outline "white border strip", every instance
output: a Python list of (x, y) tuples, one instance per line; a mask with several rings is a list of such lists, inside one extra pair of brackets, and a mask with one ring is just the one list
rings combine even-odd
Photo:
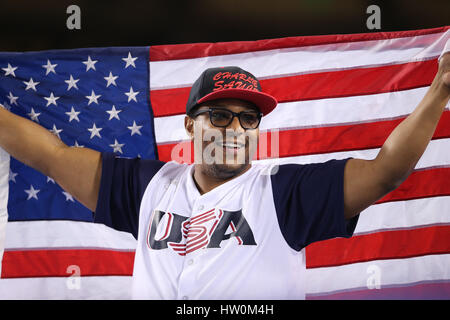
[(0, 147), (0, 273), (1, 275), (1, 270), (3, 254), (5, 245), (6, 229), (7, 222), (8, 218), (8, 214), (7, 207), (9, 191), (9, 184), (10, 156)]

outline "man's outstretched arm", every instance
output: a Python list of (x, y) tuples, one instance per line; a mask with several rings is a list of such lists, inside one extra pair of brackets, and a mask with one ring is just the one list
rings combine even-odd
[[(425, 150), (433, 135), (444, 109), (450, 97), (450, 52), (442, 56), (437, 73), (427, 93), (413, 112), (395, 128), (383, 145), (376, 158), (372, 160), (351, 159), (347, 163), (344, 175), (344, 201), (346, 218), (351, 218), (400, 185), (411, 173)], [(442, 152), (449, 152), (449, 150), (442, 150)]]
[(90, 210), (95, 211), (98, 196), (101, 174), (101, 153), (87, 148), (73, 148), (66, 145), (57, 137), (43, 127), (27, 119), (18, 116), (0, 107), (0, 146), (7, 152), (15, 158), (55, 180), (62, 188), (73, 196)]

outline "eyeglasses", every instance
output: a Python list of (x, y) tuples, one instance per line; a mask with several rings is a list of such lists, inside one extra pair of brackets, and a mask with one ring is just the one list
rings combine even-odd
[(237, 113), (231, 111), (227, 109), (211, 108), (210, 109), (197, 111), (190, 115), (192, 118), (196, 117), (201, 114), (205, 113), (209, 113), (209, 116), (211, 124), (217, 127), (226, 127), (230, 125), (234, 119), (234, 117), (238, 117), (241, 127), (247, 130), (250, 129), (255, 129), (259, 126), (261, 118), (263, 114), (257, 111), (244, 111)]

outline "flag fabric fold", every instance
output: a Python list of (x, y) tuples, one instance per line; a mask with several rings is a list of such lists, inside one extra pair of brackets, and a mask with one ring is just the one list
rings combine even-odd
[[(235, 65), (248, 70), (260, 79), (263, 90), (277, 98), (279, 106), (261, 122), (261, 140), (267, 141), (269, 152), (258, 154), (254, 161), (264, 163), (309, 163), (348, 158), (373, 159), (392, 130), (414, 110), (426, 92), (437, 70), (438, 59), (450, 37), (450, 26), (413, 31), (283, 38), (257, 41), (189, 44), (126, 48), (98, 48), (17, 53), (0, 53), (0, 103), (15, 113), (39, 123), (73, 147), (89, 147), (101, 151), (111, 151), (120, 156), (171, 161), (182, 150), (187, 151), (191, 145), (183, 124), (185, 105), (193, 82), (206, 68)], [(307, 280), (306, 299), (450, 299), (450, 293), (450, 132), (450, 111), (447, 106), (431, 141), (411, 176), (398, 188), (362, 212), (353, 237), (349, 239), (333, 239), (312, 244), (306, 248)], [(92, 222), (92, 213), (47, 177), (11, 158), (10, 164), (1, 163), (8, 171), (9, 189), (5, 247), (0, 283), (0, 299), (128, 299), (131, 283), (135, 241), (131, 235)], [(182, 156), (182, 162), (192, 163), (192, 153)]]
[(6, 233), (6, 226), (8, 218), (7, 205), (8, 201), (9, 183), (9, 156), (4, 150), (0, 148), (0, 273), (1, 275), (1, 270), (3, 254), (4, 250)]

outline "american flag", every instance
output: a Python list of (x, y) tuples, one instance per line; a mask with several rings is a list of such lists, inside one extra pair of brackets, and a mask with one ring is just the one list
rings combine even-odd
[[(0, 53), (1, 76), (0, 103), (15, 113), (38, 123), (57, 135), (67, 146), (92, 148), (101, 151), (110, 151), (124, 157), (136, 157), (155, 159), (155, 145), (152, 110), (149, 105), (149, 76), (148, 71), (149, 47), (97, 48), (18, 53)], [(135, 243), (132, 237), (111, 234), (103, 226), (92, 224), (94, 214), (49, 178), (11, 157), (9, 174), (8, 225), (2, 275), (2, 279), (15, 279), (13, 289), (8, 285), (0, 285), (0, 296), (4, 298), (15, 297), (46, 297), (46, 285), (33, 287), (36, 291), (30, 293), (30, 282), (45, 277), (61, 277), (82, 275), (88, 277), (86, 282), (95, 282), (98, 276), (123, 276), (124, 272), (129, 276), (131, 272), (114, 261), (124, 255), (128, 257), (125, 261), (131, 263)], [(81, 290), (67, 290), (67, 283), (60, 281), (63, 287), (55, 296), (63, 298), (73, 297), (108, 297), (112, 292), (92, 295)], [(101, 260), (102, 255), (108, 255), (107, 260)], [(93, 265), (92, 261), (104, 261)], [(113, 267), (108, 269), (109, 262)], [(95, 239), (97, 233), (100, 239)]]
[[(397, 32), (281, 38), (257, 41), (168, 45), (139, 48), (103, 48), (25, 53), (4, 53), (0, 55), (0, 101), (13, 112), (36, 121), (61, 138), (66, 144), (116, 152), (125, 157), (157, 158), (163, 161), (171, 161), (174, 147), (190, 143), (183, 126), (184, 111), (190, 87), (203, 70), (210, 67), (236, 65), (251, 72), (260, 79), (263, 90), (275, 96), (279, 102), (278, 107), (261, 122), (261, 136), (270, 135), (275, 128), (279, 137), (278, 156), (256, 158), (257, 162), (310, 163), (350, 157), (373, 159), (391, 131), (415, 108), (424, 95), (437, 70), (437, 60), (450, 36), (450, 26), (432, 29)], [(414, 299), (419, 298), (450, 299), (450, 124), (450, 114), (447, 108), (426, 151), (410, 177), (398, 188), (361, 213), (354, 236), (349, 239), (333, 239), (312, 244), (305, 249), (307, 269), (306, 299)], [(75, 298), (128, 298), (133, 264), (135, 240), (129, 235), (92, 222), (92, 214), (45, 176), (11, 159), (9, 178), (8, 220), (0, 285), (0, 298), (70, 299)]]

